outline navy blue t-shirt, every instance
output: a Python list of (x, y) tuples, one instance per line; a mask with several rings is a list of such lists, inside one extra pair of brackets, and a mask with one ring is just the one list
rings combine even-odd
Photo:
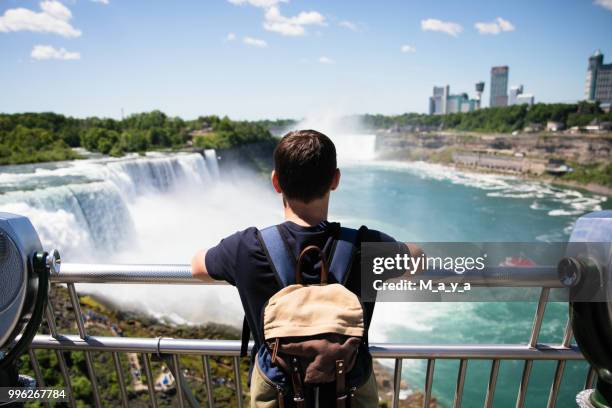
[[(213, 279), (226, 281), (230, 284), (237, 287), (247, 320), (257, 347), (262, 344), (262, 310), (268, 299), (281, 289), (258, 238), (256, 227), (251, 227), (222, 239), (218, 245), (208, 250), (205, 257), (206, 270)], [(335, 239), (340, 229), (340, 224), (325, 221), (316, 226), (306, 227), (288, 221), (279, 225), (280, 232), (295, 259), (299, 256), (299, 251), (309, 245), (317, 245), (328, 258)], [(315, 254), (311, 251), (302, 266), (304, 272), (302, 276), (305, 283), (317, 283), (320, 278), (320, 266), (317, 262)], [(359, 252), (357, 252), (345, 286), (359, 297), (361, 293), (361, 284)], [(393, 238), (381, 232), (363, 227), (360, 230), (360, 242), (396, 242)], [(369, 325), (374, 309), (374, 303), (364, 303), (366, 329)], [(328, 278), (330, 283), (335, 283), (331, 273)]]

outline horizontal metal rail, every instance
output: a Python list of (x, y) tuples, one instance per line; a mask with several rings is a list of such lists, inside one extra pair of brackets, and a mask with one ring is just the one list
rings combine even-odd
[[(64, 263), (61, 267), (61, 272), (51, 277), (52, 282), (63, 283), (85, 283), (156, 284), (226, 284), (222, 281), (204, 282), (192, 277), (190, 265), (169, 265), (127, 264), (92, 264)], [(451, 270), (436, 269), (427, 271), (418, 276), (422, 278), (431, 279), (433, 283), (468, 282), (475, 286), (504, 287), (538, 287), (559, 288), (564, 287), (559, 279), (556, 266), (517, 267), (494, 266), (481, 271), (467, 271), (462, 274), (458, 274)]]
[[(144, 338), (89, 336), (85, 339), (75, 335), (68, 335), (55, 337), (44, 335), (36, 335), (32, 344), (32, 349), (48, 349), (72, 351), (100, 351), (163, 354), (182, 354), (216, 356), (239, 356), (241, 343), (233, 340), (207, 340), (163, 338)], [(391, 344), (375, 343), (370, 343), (370, 352), (374, 358), (394, 359), (398, 358), (407, 359), (459, 359), (544, 360), (582, 360), (583, 356), (579, 349), (574, 346), (565, 347), (551, 344), (539, 344), (534, 347), (515, 344), (506, 345), (502, 344), (452, 345)]]

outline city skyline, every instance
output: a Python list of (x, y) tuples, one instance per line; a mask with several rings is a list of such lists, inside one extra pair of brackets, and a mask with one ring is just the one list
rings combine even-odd
[(525, 1), (492, 4), (483, 0), (460, 5), (444, 0), (435, 5), (428, 2), (335, 2), (290, 0), (218, 0), (207, 2), (185, 2), (180, 6), (153, 1), (145, 7), (113, 0), (79, 0), (61, 1), (5, 0), (0, 6), (0, 86), (3, 90), (0, 107), (1, 112), (53, 111), (79, 117), (96, 115), (120, 118), (122, 108), (126, 114), (157, 109), (187, 118), (209, 113), (247, 119), (287, 117), (299, 118), (330, 111), (338, 114), (428, 112), (426, 101), (434, 84), (452, 84), (453, 89), (472, 94), (475, 83), (484, 79), (486, 86), (482, 107), (488, 107), (491, 88), (489, 71), (492, 66), (506, 65), (512, 67), (508, 87), (522, 84), (542, 102), (573, 102), (583, 99), (588, 59), (596, 49), (612, 56), (607, 40), (612, 37), (612, 3), (608, 0), (558, 2), (547, 0), (535, 4)]

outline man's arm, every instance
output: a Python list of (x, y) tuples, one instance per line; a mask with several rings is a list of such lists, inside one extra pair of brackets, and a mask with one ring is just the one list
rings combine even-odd
[(204, 282), (210, 283), (214, 281), (214, 280), (209, 274), (206, 268), (205, 259), (206, 254), (208, 250), (198, 250), (192, 258), (191, 262), (191, 266), (192, 276), (197, 279), (201, 280)]
[[(424, 260), (426, 257), (422, 248), (415, 244), (406, 242), (405, 244), (408, 249), (410, 256), (415, 259), (419, 257), (424, 256)], [(424, 266), (422, 263), (420, 266), (413, 274), (419, 274), (423, 272), (424, 270)]]

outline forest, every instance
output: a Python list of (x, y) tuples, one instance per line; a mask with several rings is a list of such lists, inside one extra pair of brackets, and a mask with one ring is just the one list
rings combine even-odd
[(231, 120), (227, 117), (203, 116), (188, 121), (177, 117), (171, 117), (160, 111), (153, 111), (131, 115), (122, 120), (93, 117), (81, 119), (54, 113), (36, 113), (0, 114), (0, 164), (14, 164), (77, 159), (79, 155), (73, 148), (83, 147), (89, 151), (117, 157), (132, 152), (144, 153), (149, 150), (176, 150), (190, 146), (201, 148), (225, 148), (241, 144), (273, 139), (268, 128), (275, 125), (275, 121), (256, 122)]

